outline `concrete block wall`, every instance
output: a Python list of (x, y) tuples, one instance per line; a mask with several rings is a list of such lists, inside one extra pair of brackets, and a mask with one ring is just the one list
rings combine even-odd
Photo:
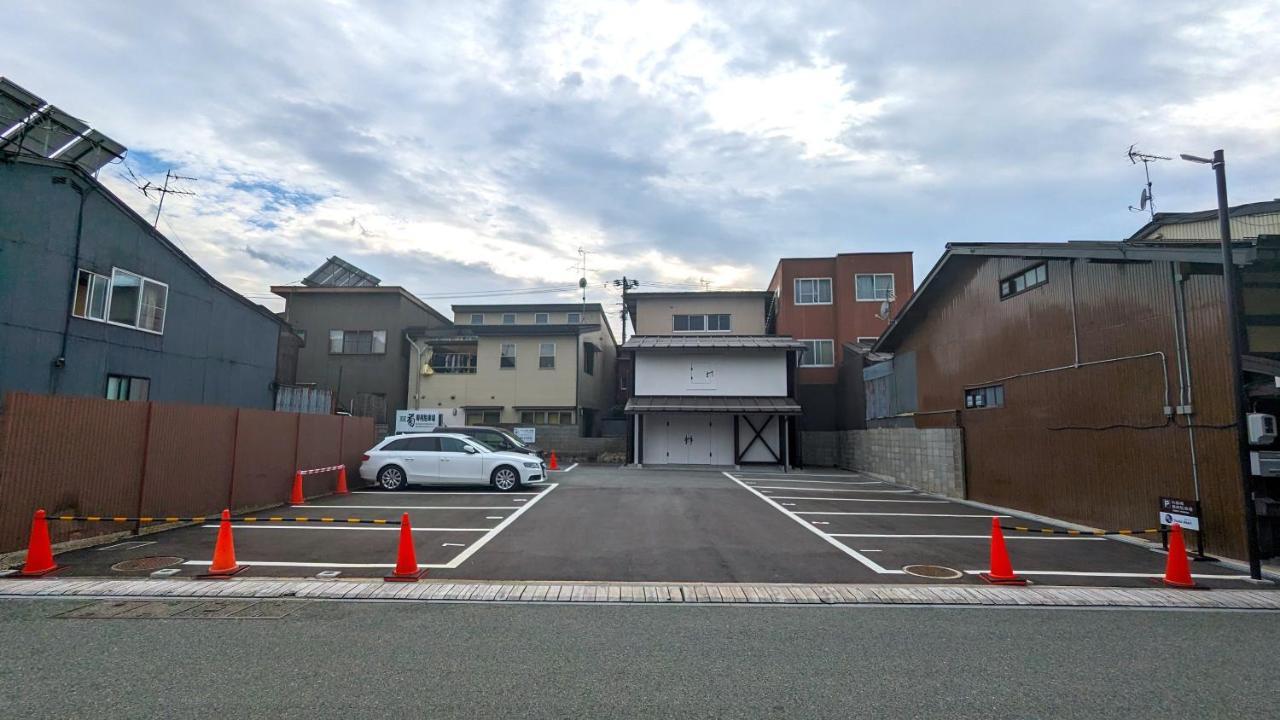
[(625, 463), (626, 437), (580, 437), (577, 425), (559, 426), (536, 426), (535, 446), (548, 452), (554, 450), (561, 462), (577, 461), (582, 462)]
[(897, 482), (924, 491), (957, 498), (965, 498), (965, 489), (962, 430), (958, 428), (888, 428), (860, 430), (821, 432), (805, 432), (802, 437), (803, 459), (807, 467), (836, 467), (888, 476)]

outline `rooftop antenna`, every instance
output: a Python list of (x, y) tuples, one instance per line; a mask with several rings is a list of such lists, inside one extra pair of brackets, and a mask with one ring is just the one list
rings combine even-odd
[(584, 312), (587, 300), (587, 257), (588, 251), (581, 247), (577, 249), (581, 259), (580, 268), (580, 277), (578, 284), (581, 291), (581, 300)]
[(148, 180), (144, 182), (135, 175), (132, 170), (125, 166), (129, 179), (149, 200), (153, 191), (159, 195), (159, 201), (155, 217), (153, 221), (153, 228), (157, 226), (162, 210), (165, 198), (169, 194), (195, 196), (194, 192), (170, 188), (170, 181), (177, 180), (197, 181), (196, 177), (183, 176), (173, 173), (171, 168), (166, 170), (166, 175), (163, 185), (157, 185)]
[(1127, 208), (1132, 212), (1141, 212), (1146, 209), (1154, 221), (1155, 206), (1151, 180), (1149, 170), (1149, 164), (1155, 161), (1172, 159), (1169, 157), (1152, 155), (1139, 152), (1135, 149), (1136, 145), (1131, 145), (1126, 155), (1135, 166), (1139, 161), (1143, 163), (1146, 180), (1146, 185), (1140, 195), (1139, 207), (1135, 207), (1131, 205)]
[(698, 283), (702, 286), (702, 291), (706, 292), (710, 290), (711, 282), (704, 278), (699, 278)]

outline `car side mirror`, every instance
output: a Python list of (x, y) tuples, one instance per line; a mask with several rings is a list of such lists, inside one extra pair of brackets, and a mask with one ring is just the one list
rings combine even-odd
[(463, 445), (463, 451), (468, 454), (476, 454), (478, 451), (474, 446), (468, 445)]

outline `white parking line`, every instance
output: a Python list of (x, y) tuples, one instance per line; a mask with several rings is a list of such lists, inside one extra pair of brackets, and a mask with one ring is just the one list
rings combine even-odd
[(836, 484), (841, 485), (868, 485), (887, 484), (880, 481), (841, 481), (819, 480), (806, 480), (794, 478), (762, 478), (758, 480), (748, 480), (747, 482), (754, 485), (759, 482), (772, 482), (776, 481), (794, 483)]
[(773, 499), (763, 494), (740, 480), (732, 474), (722, 470), (722, 474), (789, 517), (830, 544), (843, 553), (851, 557), (878, 574), (905, 574), (904, 571), (886, 569), (865, 556), (842, 543), (785, 508)]
[(845, 516), (881, 516), (904, 517), (935, 517), (958, 518), (1008, 518), (1013, 517), (1008, 515), (974, 514), (951, 514), (917, 513), (871, 512), (831, 511), (804, 511), (795, 513), (799, 515), (822, 515)]
[(500, 510), (516, 509), (514, 505), (508, 506), (425, 506), (359, 505), (292, 505), (291, 508), (298, 509), (311, 509), (322, 510), (331, 508), (340, 509), (380, 509), (403, 510)]
[[(423, 491), (404, 491), (404, 489), (358, 489), (350, 495), (415, 495), (421, 497), (432, 497), (440, 495), (541, 495), (541, 492), (490, 492), (486, 491), (466, 492), (445, 492)], [(546, 486), (550, 488), (557, 486)]]
[(500, 532), (507, 527), (521, 515), (532, 507), (543, 497), (559, 486), (557, 484), (546, 485), (546, 490), (526, 504), (522, 506), (498, 525), (450, 561), (445, 567), (455, 568), (476, 552)]
[(578, 467), (579, 463), (574, 463), (566, 468), (555, 470), (549, 470), (549, 472), (556, 472), (567, 473)]
[(781, 490), (805, 491), (812, 492), (834, 492), (857, 493), (898, 494), (907, 494), (916, 493), (916, 491), (908, 489), (894, 489), (890, 490), (878, 489), (857, 489), (825, 488), (794, 487), (780, 486), (766, 486), (757, 485), (753, 486), (758, 489)]
[[(276, 567), (323, 568), (372, 569), (390, 569), (397, 566), (393, 563), (389, 564), (375, 563), (335, 563), (311, 562), (261, 561), (251, 561), (241, 559), (238, 564), (249, 566)], [(213, 562), (200, 560), (190, 560), (183, 563), (184, 566), (209, 566)], [(423, 567), (440, 569), (447, 567), (442, 564), (424, 564), (420, 563), (418, 567)]]
[(834, 474), (812, 473), (796, 473), (768, 472), (735, 471), (735, 475), (745, 478), (755, 477), (770, 478), (809, 477), (825, 477), (850, 478), (863, 477), (855, 473)]
[[(937, 539), (974, 539), (989, 540), (991, 535), (929, 534), (880, 534), (832, 533), (832, 537), (881, 538)], [(1073, 540), (1106, 541), (1105, 537), (1065, 536), (1047, 536), (1036, 535), (1032, 536), (1006, 536), (1005, 540)]]
[[(905, 500), (889, 499), (867, 498), (848, 498), (826, 497), (800, 496), (773, 496), (774, 499), (798, 500), (807, 500), (829, 502), (833, 501), (850, 502), (895, 503), (938, 504), (948, 504), (950, 501), (940, 500)], [(743, 486), (754, 491), (754, 488), (745, 485)]]
[[(376, 526), (348, 525), (339, 520), (332, 523), (303, 524), (291, 523), (289, 525), (253, 523), (231, 523), (233, 528), (292, 530), (331, 530), (354, 531), (383, 531), (398, 532), (400, 528), (397, 523), (386, 526)], [(493, 528), (454, 528), (412, 527), (413, 532), (489, 532)], [(205, 528), (217, 528), (221, 525), (215, 523), (202, 525)]]

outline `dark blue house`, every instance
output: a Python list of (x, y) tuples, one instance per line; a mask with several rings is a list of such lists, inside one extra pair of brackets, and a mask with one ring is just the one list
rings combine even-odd
[(4, 394), (13, 391), (266, 408), (272, 408), (280, 321), (271, 313), (224, 286), (97, 181), (82, 163), (41, 156), (11, 142), (0, 150), (0, 408)]

